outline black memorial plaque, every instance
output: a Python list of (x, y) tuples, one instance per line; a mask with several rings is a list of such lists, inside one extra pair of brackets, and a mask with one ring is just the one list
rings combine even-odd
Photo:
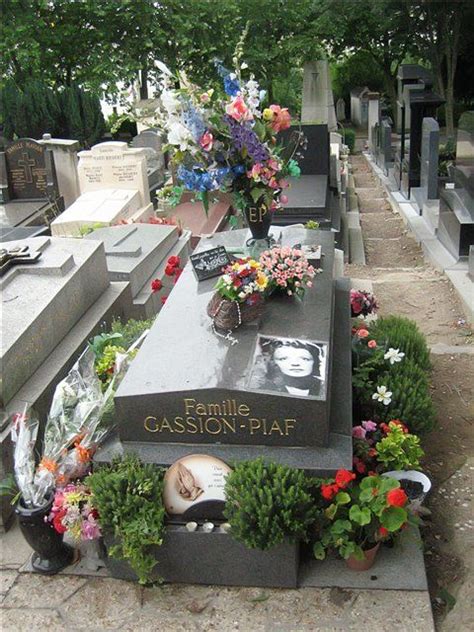
[(221, 275), (223, 268), (230, 264), (231, 262), (229, 255), (224, 246), (218, 246), (218, 247), (191, 255), (190, 260), (198, 281), (204, 280)]
[(11, 198), (23, 200), (37, 200), (46, 198), (48, 181), (45, 154), (45, 149), (42, 145), (31, 139), (22, 139), (12, 143), (5, 151), (8, 183)]

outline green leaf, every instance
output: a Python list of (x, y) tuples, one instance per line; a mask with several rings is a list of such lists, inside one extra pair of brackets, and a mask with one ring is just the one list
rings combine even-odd
[(252, 189), (251, 188), (250, 194), (254, 202), (257, 203), (257, 202), (261, 196), (265, 194), (265, 189), (261, 187), (256, 187)]
[(361, 526), (368, 525), (371, 521), (371, 512), (369, 508), (365, 507), (361, 509), (358, 505), (354, 505), (350, 508), (349, 515), (350, 519), (354, 522)]
[(319, 560), (324, 560), (326, 556), (326, 551), (322, 543), (320, 542), (316, 542), (313, 546), (313, 553), (315, 558)]
[(343, 505), (347, 504), (351, 501), (351, 497), (350, 496), (347, 492), (343, 492), (341, 491), (336, 495), (335, 499), (337, 504), (339, 505)]
[(389, 532), (394, 532), (400, 529), (403, 524), (407, 521), (407, 513), (405, 509), (398, 507), (390, 506), (382, 512), (380, 519), (382, 524)]
[(348, 531), (352, 530), (352, 525), (350, 521), (342, 519), (337, 519), (339, 520), (336, 520), (331, 528), (332, 532), (337, 535), (342, 534), (346, 531)]

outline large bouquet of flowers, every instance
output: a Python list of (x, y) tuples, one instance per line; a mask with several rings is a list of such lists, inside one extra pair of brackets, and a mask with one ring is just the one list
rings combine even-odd
[(92, 505), (92, 497), (90, 489), (84, 484), (78, 483), (70, 483), (66, 487), (56, 489), (52, 508), (48, 519), (52, 524), (55, 530), (60, 534), (69, 533), (76, 542), (98, 539), (101, 535), (101, 531), (98, 522), (98, 512)]
[[(252, 74), (247, 81), (241, 75), (248, 66), (240, 62), (240, 52), (235, 58), (237, 65), (235, 72), (228, 71), (219, 61), (215, 62), (217, 71), (223, 81), (225, 96), (213, 90), (204, 90), (188, 82), (182, 72), (174, 78), (166, 67), (160, 64), (163, 74), (163, 82), (161, 96), (161, 107), (157, 113), (157, 122), (167, 135), (167, 147), (177, 171), (177, 178), (185, 189), (196, 192), (207, 213), (209, 202), (209, 192), (221, 190), (233, 193), (236, 208), (246, 212), (248, 224), (267, 222), (267, 233), (271, 220), (271, 213), (288, 201), (283, 192), (288, 186), (287, 175), (298, 176), (300, 172), (297, 162), (276, 140), (277, 133), (290, 127), (290, 115), (287, 109), (275, 104), (263, 109), (261, 105), (264, 94)], [(178, 82), (181, 87), (177, 89), (173, 87)]]
[(305, 289), (312, 286), (312, 280), (315, 275), (315, 269), (308, 262), (302, 250), (285, 246), (279, 246), (263, 252), (260, 257), (260, 262), (266, 275), (269, 277), (269, 290), (272, 292), (276, 290), (280, 290), (290, 296), (295, 295), (302, 297), (305, 293)]

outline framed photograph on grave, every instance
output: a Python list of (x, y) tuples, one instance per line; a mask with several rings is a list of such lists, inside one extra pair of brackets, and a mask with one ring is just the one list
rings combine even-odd
[(218, 246), (218, 247), (194, 254), (189, 257), (198, 281), (220, 276), (224, 267), (225, 267), (231, 263), (230, 257), (224, 246)]
[(249, 389), (294, 396), (318, 399), (325, 399), (327, 388), (328, 354), (328, 345), (322, 342), (309, 340), (271, 336), (259, 334), (251, 362), (247, 384)]

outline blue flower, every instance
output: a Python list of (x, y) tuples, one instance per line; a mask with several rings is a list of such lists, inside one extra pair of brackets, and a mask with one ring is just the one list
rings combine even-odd
[(187, 108), (182, 115), (183, 123), (190, 131), (194, 139), (197, 141), (201, 138), (207, 128), (200, 114), (196, 109), (191, 103), (187, 103)]
[(223, 83), (224, 81), (224, 87), (226, 94), (232, 97), (237, 96), (237, 95), (240, 91), (240, 87), (239, 83), (236, 79), (232, 79), (229, 74), (228, 76), (224, 77)]
[(230, 167), (224, 167), (206, 170), (204, 167), (196, 166), (191, 169), (189, 169), (180, 164), (177, 173), (177, 177), (183, 184), (189, 190), (200, 192), (215, 190), (220, 189), (226, 177), (232, 173)]

